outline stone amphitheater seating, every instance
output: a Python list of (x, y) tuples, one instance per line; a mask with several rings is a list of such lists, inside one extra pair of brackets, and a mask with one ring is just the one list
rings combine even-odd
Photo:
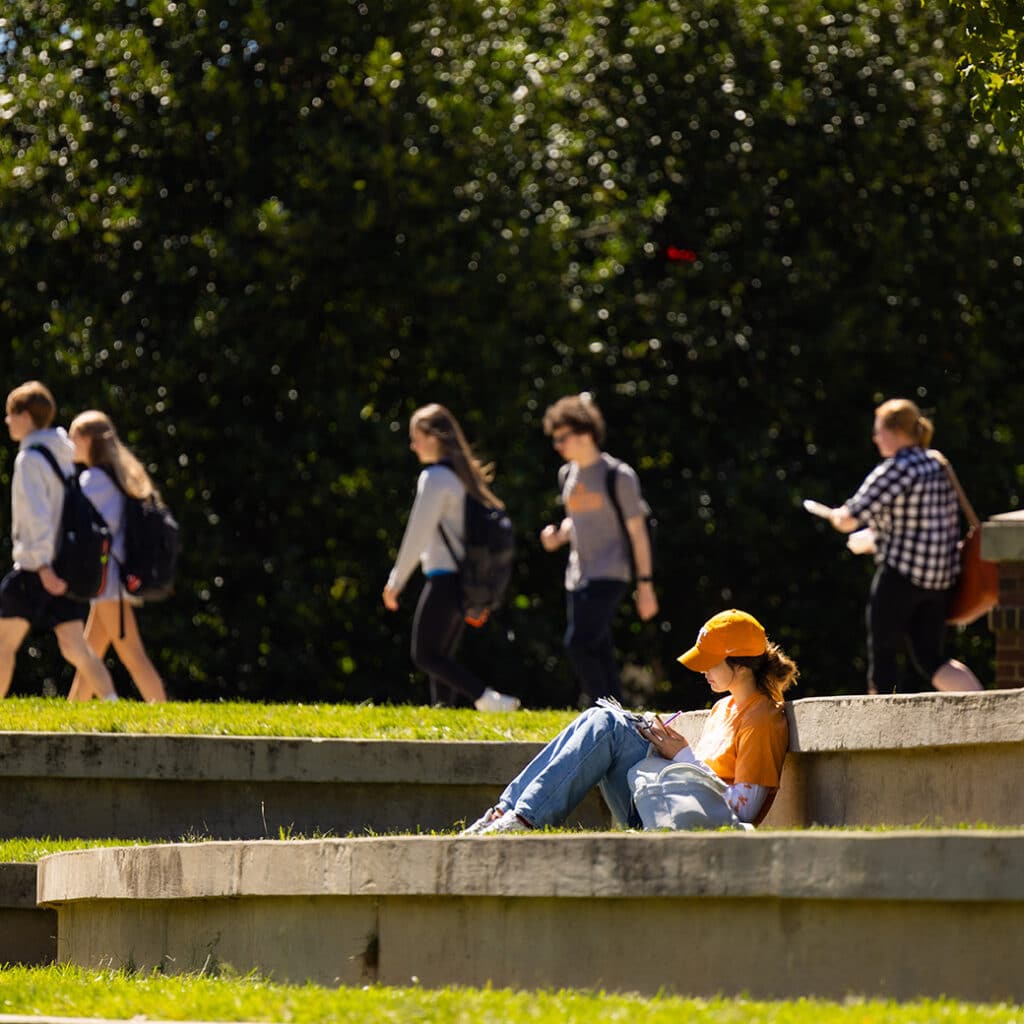
[[(424, 984), (571, 985), (708, 994), (740, 988), (760, 996), (869, 994), (904, 998), (922, 994), (1021, 1001), (1024, 987), (1017, 965), (1024, 942), (1024, 789), (1024, 690), (971, 694), (814, 698), (790, 704), (791, 742), (781, 793), (760, 833), (632, 835), (606, 831), (608, 818), (594, 793), (579, 810), (583, 834), (470, 838), (418, 835), (372, 837), (366, 833), (444, 831), (481, 812), (538, 745), (0, 734), (0, 782), (4, 833), (212, 838), (223, 841), (57, 854), (40, 862), (37, 911), (0, 890), (0, 933), (10, 913), (56, 916), (59, 960), (189, 970), (217, 961), (298, 981), (407, 983), (415, 974)], [(764, 962), (763, 976), (733, 977), (727, 962), (739, 947), (742, 963)], [(890, 832), (807, 831), (811, 825), (893, 826)], [(704, 714), (680, 718), (691, 741), (699, 735)], [(340, 837), (277, 841), (280, 830)], [(999, 830), (953, 829), (980, 822)]]

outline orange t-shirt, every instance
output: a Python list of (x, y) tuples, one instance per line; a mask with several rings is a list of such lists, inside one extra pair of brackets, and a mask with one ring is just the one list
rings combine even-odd
[(788, 744), (788, 723), (782, 710), (764, 692), (758, 691), (740, 705), (732, 695), (717, 702), (712, 709), (693, 753), (727, 784), (746, 783), (777, 789)]

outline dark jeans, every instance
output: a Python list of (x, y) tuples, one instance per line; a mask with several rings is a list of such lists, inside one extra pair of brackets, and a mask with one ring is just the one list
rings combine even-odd
[(420, 596), (413, 621), (411, 655), (414, 664), (428, 676), (431, 704), (469, 705), (482, 694), (485, 686), (472, 672), (458, 664), (454, 659), (464, 628), (460, 583), (456, 573), (428, 577)]
[(584, 696), (591, 702), (598, 697), (607, 696), (621, 698), (620, 678), (615, 656), (611, 625), (628, 585), (623, 581), (603, 579), (591, 581), (579, 590), (567, 591), (567, 628), (564, 639), (564, 646)]
[[(868, 681), (879, 693), (912, 692), (931, 688), (932, 676), (945, 661), (943, 650), (948, 590), (924, 590), (891, 568), (883, 565), (878, 568), (872, 582), (866, 617), (867, 621), (869, 657)], [(912, 666), (928, 686), (910, 685), (904, 679), (898, 666), (898, 654), (908, 642)]]

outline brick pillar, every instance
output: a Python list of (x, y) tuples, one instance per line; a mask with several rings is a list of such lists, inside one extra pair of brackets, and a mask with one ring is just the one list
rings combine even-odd
[(1024, 512), (1012, 512), (991, 517), (982, 526), (982, 557), (998, 563), (999, 583), (999, 604), (988, 615), (989, 626), (995, 636), (995, 682), (998, 689), (1024, 687)]

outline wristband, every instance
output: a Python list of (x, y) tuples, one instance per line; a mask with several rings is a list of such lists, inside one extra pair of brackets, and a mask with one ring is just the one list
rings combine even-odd
[(649, 575), (645, 576), (639, 576), (635, 578), (635, 583), (653, 583), (653, 577)]

